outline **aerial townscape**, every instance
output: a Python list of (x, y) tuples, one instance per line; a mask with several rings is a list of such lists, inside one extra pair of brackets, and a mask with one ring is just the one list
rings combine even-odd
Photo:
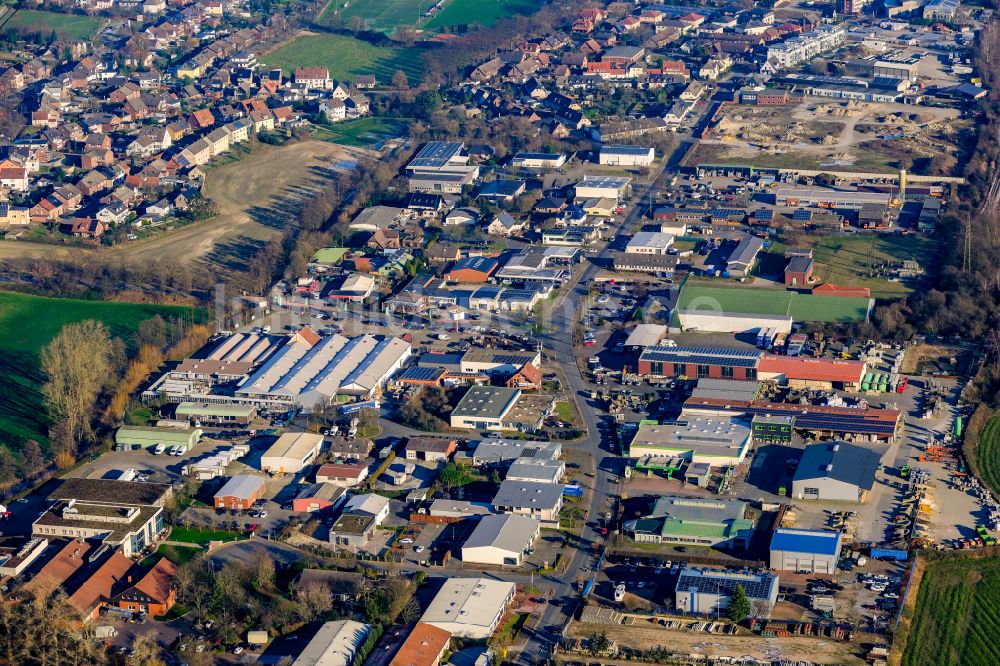
[(255, 664), (277, 666), (1000, 665), (1000, 27), (994, 0), (705, 0), (683, 5), (644, 0), (9, 0), (0, 6), (0, 666), (193, 666)]

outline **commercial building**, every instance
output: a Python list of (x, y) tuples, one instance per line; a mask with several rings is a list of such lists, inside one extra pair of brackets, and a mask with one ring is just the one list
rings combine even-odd
[(558, 153), (554, 154), (550, 153), (525, 153), (516, 153), (511, 160), (511, 166), (515, 168), (536, 169), (556, 169), (562, 166), (566, 163), (567, 159), (566, 155)]
[(600, 148), (599, 155), (599, 164), (613, 166), (636, 167), (647, 167), (655, 160), (655, 152), (652, 147), (630, 146), (611, 146), (605, 145)]
[(495, 428), (502, 428), (505, 422), (504, 418), (510, 411), (521, 395), (521, 390), (512, 388), (489, 386), (471, 386), (450, 414), (450, 426), (456, 428), (482, 429)]
[(337, 620), (324, 623), (292, 664), (292, 666), (352, 666), (360, 649), (365, 642), (371, 629), (369, 625), (351, 620)]
[(469, 157), (465, 150), (464, 144), (457, 142), (432, 141), (427, 143), (410, 162), (405, 169), (409, 182), (409, 191), (414, 192), (449, 194), (457, 194), (462, 192), (463, 188), (472, 185), (479, 176), (479, 166), (469, 164)]
[(411, 346), (400, 338), (366, 335), (350, 339), (340, 335), (320, 336), (308, 328), (304, 328), (258, 367), (235, 391), (234, 401), (288, 409), (297, 406), (307, 411), (325, 407), (339, 394), (354, 396), (360, 399), (368, 399), (377, 394), (392, 375), (399, 370), (411, 354)]
[(517, 460), (558, 460), (562, 454), (562, 447), (560, 443), (525, 440), (493, 439), (486, 439), (479, 442), (472, 451), (473, 464), (477, 467), (491, 467), (509, 464)]
[(479, 374), (508, 376), (513, 374), (527, 364), (540, 368), (541, 362), (541, 355), (539, 351), (510, 351), (476, 347), (468, 350), (461, 359), (460, 368), (462, 372)]
[(757, 367), (761, 353), (753, 350), (715, 348), (651, 346), (644, 349), (638, 360), (637, 374), (645, 376), (704, 378), (751, 380), (757, 380)]
[(960, 5), (960, 0), (930, 0), (923, 8), (922, 14), (924, 19), (934, 21), (950, 21), (954, 19)]
[(757, 370), (759, 380), (771, 380), (784, 383), (793, 388), (809, 388), (822, 390), (841, 389), (849, 391), (858, 391), (868, 367), (864, 361), (829, 359), (819, 359), (766, 354), (761, 357)]
[(774, 530), (770, 545), (770, 570), (783, 571), (835, 574), (842, 547), (842, 533), (838, 531), (779, 528)]
[(695, 418), (665, 424), (641, 423), (629, 447), (628, 455), (639, 459), (637, 466), (644, 466), (657, 459), (668, 458), (679, 458), (687, 462), (706, 463), (714, 467), (738, 465), (745, 457), (751, 445), (751, 432), (748, 425), (729, 419)]
[(740, 240), (727, 259), (727, 270), (729, 274), (735, 277), (744, 277), (750, 274), (757, 260), (758, 255), (764, 246), (763, 238), (752, 236), (746, 236)]
[(530, 517), (511, 514), (483, 516), (480, 520), (462, 548), (462, 559), (464, 563), (519, 566), (526, 554), (530, 551), (540, 534), (540, 523)]
[(315, 478), (317, 483), (327, 483), (346, 488), (358, 486), (367, 479), (369, 472), (369, 466), (365, 464), (328, 463), (320, 466), (316, 472)]
[(414, 627), (396, 654), (387, 666), (439, 666), (450, 645), (451, 637), (450, 632), (430, 624), (419, 622)]
[[(699, 309), (675, 308), (671, 326), (675, 330), (709, 332), (720, 332), (737, 334), (758, 332), (764, 328), (774, 328), (777, 332), (790, 333), (794, 322), (793, 317), (786, 315), (773, 315), (735, 311), (714, 311), (703, 307)], [(701, 305), (710, 305), (711, 301), (707, 301)]]
[(750, 381), (706, 378), (698, 380), (696, 385), (692, 392), (692, 397), (750, 401), (756, 399), (760, 389), (760, 381)]
[(617, 272), (663, 273), (667, 276), (672, 275), (678, 264), (678, 255), (670, 255), (640, 254), (625, 252), (614, 254), (612, 261), (612, 267)]
[(626, 246), (625, 252), (632, 254), (661, 255), (667, 254), (674, 242), (674, 238), (672, 235), (659, 232), (639, 231), (631, 238)]
[(138, 426), (122, 426), (115, 432), (115, 442), (117, 446), (133, 448), (152, 448), (162, 444), (167, 448), (179, 446), (186, 451), (190, 450), (199, 441), (202, 431), (198, 429)]
[(0, 540), (0, 577), (16, 577), (20, 575), (36, 561), (49, 544), (48, 539), (35, 537), (5, 537)]
[(792, 484), (793, 497), (801, 499), (837, 501), (864, 502), (873, 487), (880, 459), (879, 454), (870, 449), (842, 442), (814, 444), (806, 447), (794, 474)]
[(744, 588), (755, 617), (768, 617), (776, 604), (779, 590), (779, 576), (770, 573), (748, 574), (717, 570), (687, 568), (682, 570), (675, 587), (675, 609), (679, 612), (705, 615), (718, 613), (724, 615), (724, 610), (728, 607), (737, 586)]
[(606, 197), (617, 201), (628, 195), (632, 178), (624, 177), (586, 177), (574, 186), (574, 194), (576, 199), (585, 199)]
[(580, 249), (573, 247), (548, 247), (528, 246), (510, 258), (502, 268), (495, 273), (496, 280), (506, 283), (541, 283), (547, 285), (559, 286), (570, 277), (573, 265), (579, 261)]
[(468, 257), (459, 261), (444, 275), (449, 282), (462, 283), (485, 283), (497, 269), (498, 261), (492, 257)]
[(125, 558), (139, 553), (165, 529), (163, 505), (172, 494), (170, 485), (96, 479), (66, 479), (48, 497), (54, 503), (32, 524), (32, 536), (49, 539), (58, 538), (80, 538), (99, 541), (111, 547), (119, 546)]
[(405, 449), (405, 459), (410, 460), (420, 460), (436, 462), (446, 461), (456, 452), (458, 443), (455, 439), (444, 437), (409, 437)]
[(529, 481), (558, 484), (566, 474), (566, 466), (563, 460), (550, 460), (530, 458), (520, 458), (509, 465), (505, 478), (514, 481)]
[(449, 632), (455, 637), (482, 640), (489, 638), (497, 628), (514, 598), (516, 587), (514, 583), (484, 578), (447, 578), (419, 621), (432, 625)]
[(563, 504), (563, 486), (559, 484), (512, 480), (505, 480), (501, 484), (491, 503), (497, 512), (528, 516), (547, 525), (558, 525), (559, 519), (559, 514)]
[(901, 433), (903, 422), (902, 413), (898, 410), (870, 408), (842, 407), (780, 403), (759, 400), (741, 401), (691, 397), (686, 401), (682, 412), (683, 416), (716, 416), (722, 414), (743, 415), (751, 419), (758, 416), (792, 418), (794, 430), (822, 437), (835, 437), (848, 438), (855, 441), (877, 441), (892, 442)]
[(266, 480), (262, 477), (245, 474), (231, 477), (214, 495), (214, 507), (219, 508), (246, 510), (251, 509), (256, 501), (264, 495)]
[(185, 401), (177, 405), (175, 409), (175, 418), (188, 421), (202, 425), (246, 427), (256, 416), (257, 409), (254, 405), (234, 404), (225, 404)]
[(888, 193), (860, 191), (841, 191), (815, 187), (805, 187), (779, 186), (768, 195), (774, 205), (794, 207), (807, 206), (835, 209), (859, 210), (866, 204), (876, 204), (888, 206), (892, 195)]
[(337, 509), (346, 499), (347, 489), (343, 486), (327, 482), (318, 482), (302, 489), (292, 501), (292, 509), (296, 512), (306, 512), (310, 513), (322, 511), (331, 511)]
[(738, 501), (666, 496), (656, 499), (649, 514), (639, 519), (626, 521), (623, 526), (624, 533), (631, 539), (639, 543), (696, 545), (725, 548), (748, 548), (754, 529), (754, 521), (747, 518), (747, 504)]
[(297, 433), (285, 433), (262, 455), (260, 460), (261, 470), (273, 474), (297, 474), (321, 452), (323, 445), (323, 436), (318, 434), (303, 432)]
[(347, 502), (341, 515), (331, 527), (329, 533), (329, 540), (332, 545), (356, 550), (364, 546), (371, 540), (374, 533), (389, 513), (390, 501), (387, 497), (370, 494), (352, 496)]

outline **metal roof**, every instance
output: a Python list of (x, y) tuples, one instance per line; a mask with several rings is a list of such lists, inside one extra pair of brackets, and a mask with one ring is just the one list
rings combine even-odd
[(248, 500), (261, 490), (265, 484), (265, 480), (263, 477), (245, 474), (231, 477), (214, 496), (219, 497), (233, 497)]
[(726, 571), (689, 568), (683, 570), (679, 577), (675, 588), (678, 593), (692, 591), (702, 594), (723, 594), (729, 597), (734, 593), (737, 585), (742, 586), (747, 595), (751, 599), (769, 600), (773, 595), (774, 589), (778, 582), (778, 577), (770, 573), (756, 574), (744, 574)]
[(838, 554), (842, 538), (841, 532), (832, 531), (779, 528), (774, 531), (770, 547), (770, 551), (778, 551), (802, 553), (808, 553), (832, 556)]
[(511, 388), (492, 386), (471, 386), (451, 413), (453, 417), (491, 418), (498, 419), (503, 417), (521, 394), (520, 390)]
[(550, 509), (555, 507), (561, 500), (563, 493), (563, 486), (559, 484), (511, 480), (505, 480), (501, 484), (491, 504), (496, 507), (508, 507), (534, 509)]
[(660, 362), (717, 365), (729, 367), (756, 367), (762, 354), (756, 350), (729, 349), (700, 347), (673, 347), (653, 346), (643, 351), (640, 357), (640, 361), (656, 361)]
[(463, 549), (474, 548), (490, 547), (514, 553), (521, 553), (529, 547), (539, 533), (540, 527), (539, 522), (530, 517), (510, 514), (484, 515), (463, 546)]
[(870, 449), (842, 442), (828, 443), (814, 444), (806, 447), (793, 477), (793, 482), (827, 478), (856, 486), (861, 489), (870, 490), (874, 485), (876, 473), (881, 456)]

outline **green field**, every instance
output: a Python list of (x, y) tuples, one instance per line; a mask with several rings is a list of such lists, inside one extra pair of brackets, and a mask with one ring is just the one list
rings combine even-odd
[(984, 483), (995, 492), (1000, 492), (1000, 416), (995, 416), (987, 422), (980, 436), (976, 457), (976, 465)]
[(717, 311), (725, 313), (738, 313), (791, 316), (796, 322), (843, 322), (862, 321), (867, 317), (868, 299), (812, 295), (770, 288), (740, 287), (724, 287), (688, 280), (682, 288), (678, 302), (678, 308), (700, 311)]
[(915, 612), (901, 662), (902, 666), (934, 666), (939, 665), (986, 666), (1000, 663), (1000, 641), (997, 641), (996, 629), (1000, 619), (1000, 558), (988, 557), (983, 559), (961, 558), (929, 562), (921, 583), (916, 601)]
[(330, 34), (301, 35), (292, 41), (263, 56), (262, 60), (270, 67), (280, 67), (288, 76), (299, 66), (324, 66), (329, 68), (331, 78), (341, 80), (352, 80), (356, 75), (373, 74), (380, 84), (388, 84), (396, 71), (401, 70), (405, 72), (412, 86), (422, 79), (422, 47), (377, 47), (367, 42), (347, 36)]
[(225, 530), (207, 530), (176, 527), (171, 530), (168, 540), (183, 543), (206, 544), (210, 541), (234, 541), (244, 537), (239, 533)]
[(422, 25), (424, 29), (435, 29), (463, 25), (472, 25), (491, 26), (501, 19), (516, 15), (529, 15), (539, 10), (540, 3), (529, 0), (449, 0), (444, 8)]
[(47, 37), (54, 29), (61, 39), (68, 39), (91, 40), (100, 30), (102, 19), (95, 17), (74, 15), (43, 11), (22, 9), (3, 27), (7, 29), (14, 29), (24, 32), (40, 32)]
[(68, 323), (91, 319), (102, 321), (109, 327), (113, 336), (129, 340), (142, 321), (158, 314), (164, 317), (191, 316), (190, 308), (80, 300), (47, 298), (9, 292), (0, 292), (0, 396), (0, 442), (14, 449), (29, 438), (44, 443), (48, 422), (42, 404), (40, 389), (39, 351)]
[[(925, 269), (932, 262), (938, 245), (934, 240), (918, 235), (897, 236), (893, 235), (841, 235), (837, 236), (806, 236), (795, 243), (812, 247), (816, 264), (814, 274), (817, 280), (816, 284), (831, 283), (843, 286), (856, 286), (869, 288), (873, 297), (891, 299), (904, 297), (912, 291), (915, 285), (912, 281), (902, 282), (892, 282), (880, 277), (868, 277), (872, 254), (876, 262), (900, 262), (906, 260), (917, 260)], [(785, 246), (779, 243), (771, 248), (771, 252), (783, 253)]]
[(313, 138), (338, 144), (359, 147), (376, 147), (383, 142), (389, 139), (405, 136), (408, 130), (408, 124), (405, 120), (369, 117), (332, 124), (324, 125), (318, 125)]

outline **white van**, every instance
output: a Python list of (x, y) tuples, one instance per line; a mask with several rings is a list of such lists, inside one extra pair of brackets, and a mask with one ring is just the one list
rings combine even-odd
[(160, 443), (158, 443), (155, 447), (153, 452), (155, 455), (159, 455), (163, 453), (164, 453), (165, 449), (166, 448), (164, 444)]

